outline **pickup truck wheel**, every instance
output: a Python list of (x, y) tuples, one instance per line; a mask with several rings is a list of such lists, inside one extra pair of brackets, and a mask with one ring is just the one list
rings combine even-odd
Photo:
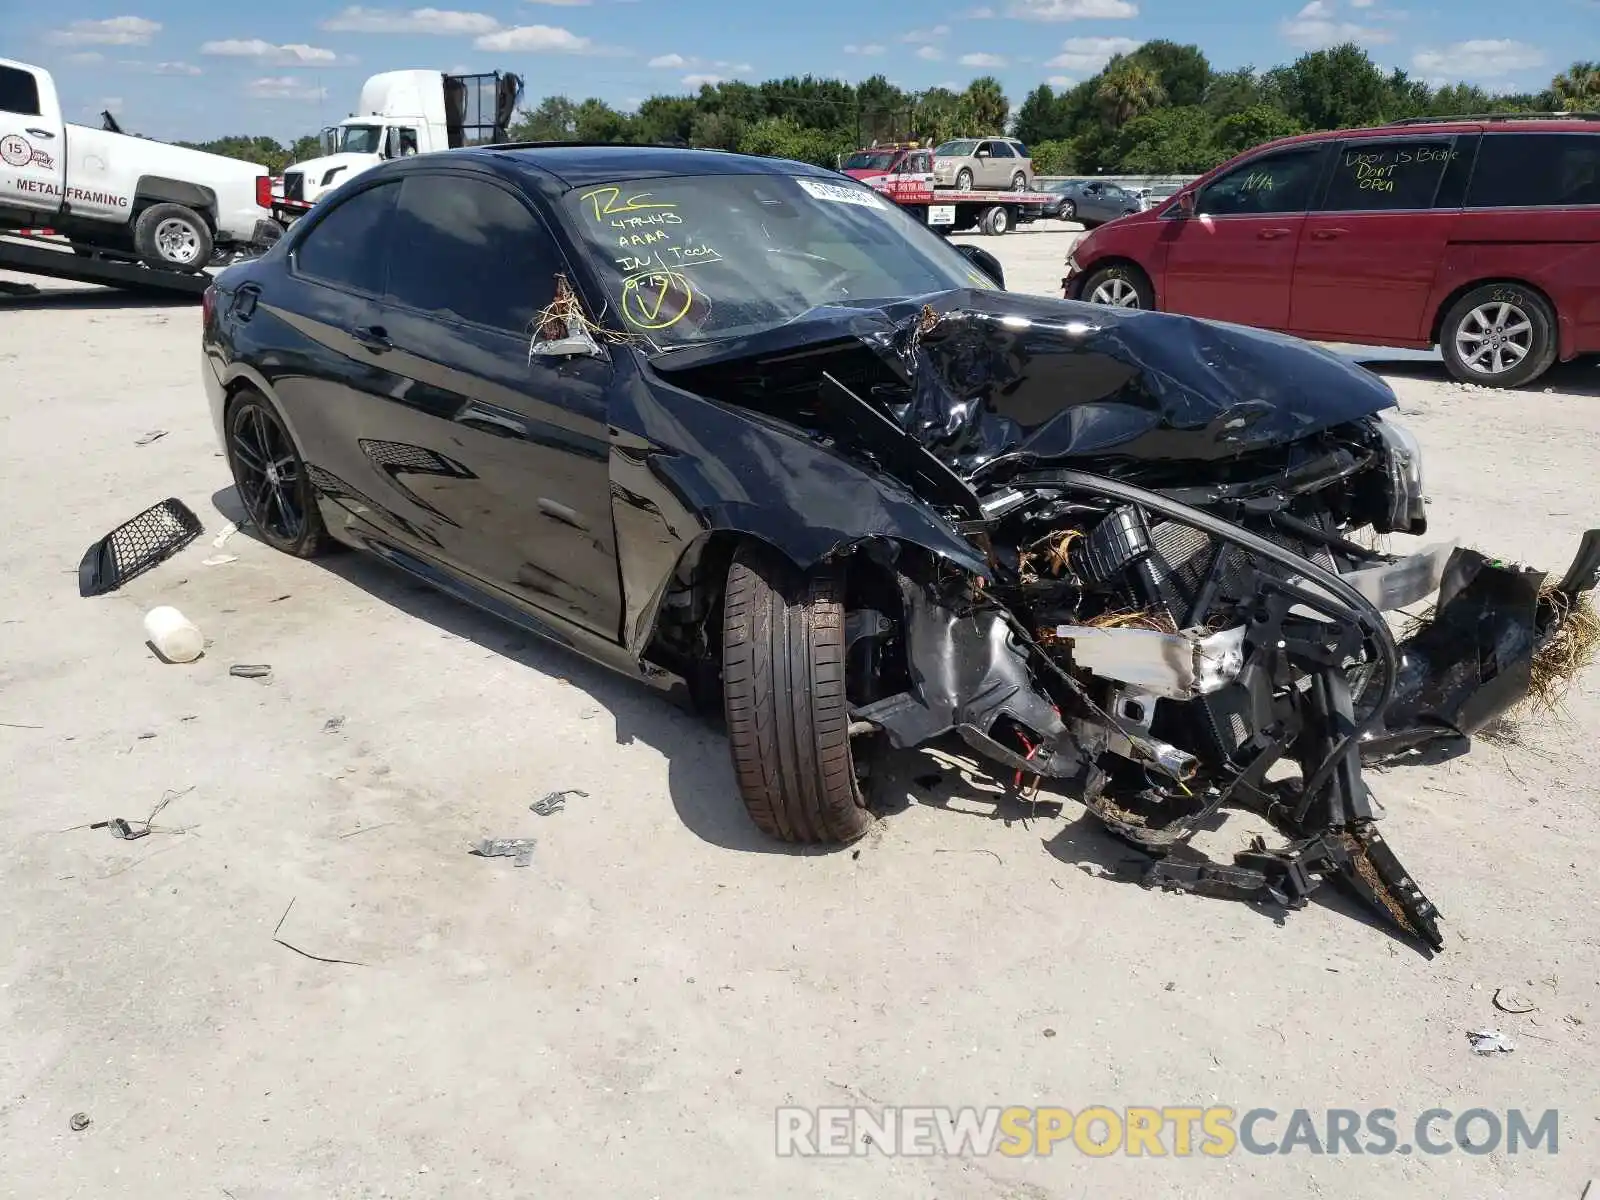
[(255, 530), (273, 548), (296, 557), (314, 558), (335, 546), (322, 519), (308, 471), (284, 423), (271, 402), (255, 390), (243, 388), (230, 403), (225, 418), (227, 456), (239, 497)]
[(846, 843), (863, 835), (874, 821), (859, 788), (850, 741), (846, 678), (845, 618), (840, 577), (825, 567), (804, 575), (772, 552), (752, 547), (737, 552), (730, 567), (725, 591), (722, 658), (724, 702), (733, 764), (741, 797), (753, 822), (767, 835), (792, 843)]
[(1080, 294), (1085, 301), (1106, 305), (1150, 310), (1154, 308), (1154, 296), (1150, 283), (1141, 271), (1134, 267), (1122, 265), (1114, 265), (1096, 270), (1084, 281)]
[(1500, 388), (1520, 386), (1540, 376), (1553, 364), (1557, 355), (1556, 316), (1547, 301), (1532, 289), (1513, 284), (1492, 284), (1476, 288), (1459, 299), (1446, 314), (1440, 328), (1440, 351), (1449, 372), (1459, 381)]
[(187, 207), (171, 203), (158, 203), (145, 208), (139, 215), (134, 226), (134, 245), (139, 258), (151, 268), (193, 272), (202, 271), (212, 259), (213, 237), (203, 218)]
[(958, 172), (955, 182), (955, 188), (959, 191), (971, 191), (973, 187), (973, 173), (968, 169), (963, 169)]

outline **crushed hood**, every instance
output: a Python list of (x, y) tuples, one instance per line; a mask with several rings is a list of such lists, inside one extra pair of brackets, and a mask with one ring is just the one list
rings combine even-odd
[[(1027, 461), (1102, 460), (1216, 461), (1296, 442), (1316, 433), (1396, 406), (1394, 392), (1380, 378), (1324, 349), (1287, 336), (1224, 323), (990, 290), (965, 289), (869, 306), (818, 308), (786, 324), (751, 335), (657, 354), (652, 368), (717, 397), (746, 403), (769, 391), (766, 377), (801, 359), (839, 379), (866, 402), (877, 401), (923, 448), (964, 479), (1001, 456)], [(864, 352), (879, 366), (877, 383), (861, 362)]]

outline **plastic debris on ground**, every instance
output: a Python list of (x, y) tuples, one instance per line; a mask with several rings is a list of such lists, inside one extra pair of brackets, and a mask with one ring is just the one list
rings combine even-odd
[(588, 793), (579, 789), (566, 789), (548, 793), (530, 805), (530, 810), (540, 816), (551, 815), (564, 809), (566, 802), (565, 798), (570, 795), (588, 798)]
[(1515, 1049), (1515, 1043), (1497, 1029), (1482, 1029), (1468, 1032), (1467, 1037), (1473, 1050), (1480, 1055), (1490, 1055), (1498, 1053), (1512, 1053)]
[(229, 673), (232, 677), (255, 679), (270, 677), (272, 670), (270, 664), (236, 664), (230, 667)]
[(513, 857), (515, 867), (526, 867), (531, 864), (537, 839), (527, 838), (491, 838), (479, 840), (473, 847), (471, 852), (481, 857)]
[(115, 591), (131, 579), (172, 556), (192, 542), (203, 530), (198, 517), (178, 499), (169, 497), (120, 525), (88, 548), (79, 565), (80, 596), (91, 597)]

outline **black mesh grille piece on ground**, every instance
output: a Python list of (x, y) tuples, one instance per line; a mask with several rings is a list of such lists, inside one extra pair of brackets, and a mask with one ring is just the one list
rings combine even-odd
[(192, 542), (203, 531), (198, 517), (178, 499), (170, 498), (153, 506), (116, 528), (89, 548), (81, 561), (79, 571), (80, 597), (91, 597), (115, 591), (132, 578), (165, 560)]

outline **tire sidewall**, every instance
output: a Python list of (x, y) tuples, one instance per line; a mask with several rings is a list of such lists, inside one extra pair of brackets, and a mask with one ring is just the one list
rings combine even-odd
[[(204, 219), (190, 208), (174, 203), (160, 203), (145, 209), (136, 220), (134, 237), (137, 253), (147, 264), (169, 270), (191, 273), (202, 271), (208, 264), (214, 251), (214, 239)], [(178, 262), (162, 255), (156, 240), (156, 230), (163, 224), (172, 220), (180, 221), (189, 226), (194, 233), (198, 244), (198, 251), (194, 259), (188, 262)]]
[[(1098, 303), (1089, 299), (1089, 295), (1102, 283), (1111, 279), (1122, 279), (1133, 287), (1138, 300), (1137, 311), (1150, 311), (1154, 306), (1149, 286), (1139, 271), (1124, 265), (1119, 264), (1095, 270), (1086, 280), (1080, 293), (1087, 302)], [(1099, 305), (1103, 307), (1122, 307), (1110, 305)]]
[[(1439, 348), (1449, 373), (1459, 381), (1479, 386), (1499, 389), (1519, 387), (1541, 376), (1555, 360), (1557, 349), (1557, 329), (1554, 311), (1547, 300), (1533, 288), (1517, 283), (1497, 283), (1474, 288), (1464, 295), (1451, 307), (1440, 326)], [(1484, 375), (1471, 369), (1461, 358), (1456, 348), (1456, 333), (1468, 314), (1481, 305), (1499, 301), (1513, 304), (1526, 312), (1533, 327), (1533, 339), (1528, 353), (1516, 367), (1497, 376)]]
[(956, 190), (961, 191), (971, 191), (973, 184), (973, 176), (970, 170), (966, 169), (962, 169), (957, 175), (955, 183)]

